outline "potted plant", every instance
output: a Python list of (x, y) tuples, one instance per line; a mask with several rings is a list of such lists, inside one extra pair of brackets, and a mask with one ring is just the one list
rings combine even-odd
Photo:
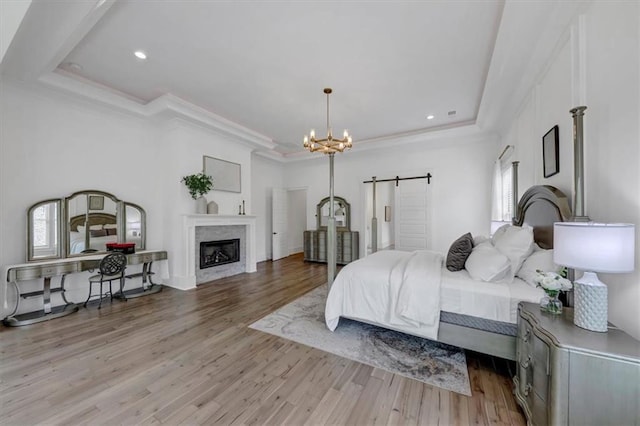
[(207, 200), (204, 198), (204, 194), (208, 193), (213, 187), (213, 181), (212, 177), (202, 172), (186, 176), (184, 176), (181, 181), (184, 183), (193, 199), (197, 201), (197, 205), (196, 212), (202, 214), (206, 213)]

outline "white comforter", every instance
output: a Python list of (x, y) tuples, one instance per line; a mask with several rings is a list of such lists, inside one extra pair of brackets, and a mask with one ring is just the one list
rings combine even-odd
[(415, 328), (422, 336), (437, 340), (440, 311), (440, 286), (443, 256), (439, 253), (428, 251), (416, 251), (412, 253), (388, 251), (373, 254), (355, 263), (348, 264), (340, 271), (329, 292), (325, 310), (325, 319), (327, 327), (333, 331), (337, 327), (340, 316), (394, 326), (402, 329)]

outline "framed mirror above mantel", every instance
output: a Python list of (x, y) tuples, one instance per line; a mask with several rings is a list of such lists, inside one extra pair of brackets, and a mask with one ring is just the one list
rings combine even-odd
[(98, 190), (82, 190), (60, 199), (50, 199), (37, 202), (28, 209), (27, 216), (27, 261), (39, 261), (105, 253), (107, 243), (135, 243), (137, 250), (144, 250), (146, 246), (146, 212), (139, 205), (121, 200), (112, 194)]

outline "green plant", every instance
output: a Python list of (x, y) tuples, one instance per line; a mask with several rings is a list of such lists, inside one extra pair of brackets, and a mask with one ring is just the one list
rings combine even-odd
[(201, 173), (185, 176), (180, 180), (185, 184), (188, 189), (190, 194), (194, 200), (207, 193), (213, 188), (213, 180), (211, 176), (207, 175), (202, 172)]

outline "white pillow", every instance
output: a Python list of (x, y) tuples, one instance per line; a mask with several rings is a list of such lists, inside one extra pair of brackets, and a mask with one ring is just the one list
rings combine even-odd
[(501, 226), (495, 231), (491, 237), (491, 240), (494, 245), (497, 240), (501, 238), (508, 228), (512, 227), (512, 225), (510, 224), (506, 224)]
[(522, 266), (516, 275), (533, 287), (538, 287), (534, 280), (538, 274), (537, 270), (545, 272), (560, 272), (561, 266), (555, 264), (553, 260), (553, 250), (544, 250), (540, 249), (535, 251), (523, 262)]
[(506, 227), (505, 231), (499, 234), (497, 233), (503, 228), (501, 228), (494, 234), (493, 243), (496, 249), (503, 254), (508, 257), (511, 263), (511, 274), (510, 279), (512, 280), (515, 274), (520, 268), (525, 260), (533, 251), (534, 247), (533, 232), (533, 228), (527, 225), (520, 226), (512, 226)]
[(473, 243), (474, 247), (488, 241), (490, 241), (490, 238), (482, 235), (478, 235), (480, 236), (474, 236), (473, 239)]
[[(117, 224), (106, 224), (104, 225), (103, 225), (102, 229), (117, 229)], [(93, 229), (92, 227), (91, 229)]]
[[(103, 225), (101, 224), (97, 225), (92, 225), (88, 228), (91, 230), (101, 230), (103, 229)], [(84, 234), (85, 232), (85, 226), (77, 226), (77, 232)]]
[(489, 240), (474, 247), (471, 253), (465, 263), (465, 268), (473, 279), (491, 282), (509, 281), (513, 278), (511, 272), (511, 263), (508, 257), (501, 253), (492, 245)]

